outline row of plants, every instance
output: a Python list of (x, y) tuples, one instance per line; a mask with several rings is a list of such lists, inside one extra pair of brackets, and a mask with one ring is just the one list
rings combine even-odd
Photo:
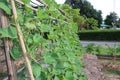
[(92, 40), (97, 41), (95, 40), (100, 41), (120, 41), (120, 30), (86, 30), (82, 31), (79, 31), (78, 33), (80, 40)]
[(97, 55), (112, 55), (110, 56), (118, 55), (119, 57), (120, 53), (120, 45), (114, 44), (113, 48), (112, 46), (111, 48), (108, 44), (102, 45), (91, 43), (89, 44), (82, 49), (82, 53), (88, 53), (92, 54), (90, 53)]
[[(22, 34), (24, 38), (25, 44), (31, 63), (33, 74), (35, 78), (35, 80), (87, 80), (82, 69), (83, 63), (80, 59), (81, 59), (82, 53), (80, 53), (81, 49), (80, 44), (79, 46), (80, 41), (78, 36), (77, 33), (78, 29), (77, 24), (73, 21), (73, 17), (74, 15), (78, 15), (79, 10), (68, 7), (68, 5), (59, 5), (53, 0), (44, 0), (48, 6), (44, 7), (39, 7), (37, 11), (34, 11), (25, 5), (22, 6), (17, 3), (16, 2), (17, 12), (18, 16), (17, 23), (19, 23), (22, 30)], [(10, 4), (10, 0), (1, 0), (0, 4), (4, 5), (4, 8), (0, 7), (10, 19), (10, 23), (8, 27), (6, 28), (0, 28), (0, 39), (6, 38), (6, 37), (12, 40), (13, 44), (13, 46), (10, 52), (11, 56), (14, 60), (16, 60), (22, 57), (22, 52), (17, 35), (16, 29), (15, 28), (15, 24), (13, 20), (13, 16), (11, 12), (11, 7), (6, 4)], [(18, 77), (23, 80), (29, 80), (28, 73), (27, 75), (26, 63), (24, 63), (24, 70), (18, 74)], [(30, 2), (29, 1), (31, 0), (22, 0), (25, 4)]]

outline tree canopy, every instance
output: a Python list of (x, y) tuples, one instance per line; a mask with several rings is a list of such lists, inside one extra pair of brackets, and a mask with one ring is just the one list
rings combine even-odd
[(71, 5), (69, 6), (73, 6), (71, 7), (75, 9), (80, 9), (80, 15), (85, 17), (88, 18), (93, 18), (97, 20), (99, 25), (102, 23), (102, 14), (101, 16), (102, 12), (103, 11), (99, 10), (94, 9), (94, 8), (91, 4), (91, 3), (86, 0), (66, 0), (66, 2), (64, 3)]
[(120, 28), (120, 18), (119, 18), (116, 24), (117, 27)]
[(105, 21), (104, 19), (105, 24), (112, 25), (110, 26), (115, 25), (116, 25), (118, 17), (116, 13), (115, 12), (111, 12), (110, 14), (106, 16)]

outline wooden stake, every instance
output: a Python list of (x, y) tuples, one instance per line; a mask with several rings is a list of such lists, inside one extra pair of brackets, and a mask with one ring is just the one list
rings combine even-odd
[[(17, 80), (17, 78), (16, 74), (14, 61), (11, 59), (10, 55), (10, 51), (11, 45), (10, 47), (11, 44), (12, 42), (9, 40), (7, 39), (9, 38), (4, 38), (3, 40), (4, 46), (5, 56), (7, 68), (8, 74), (8, 79), (11, 80)], [(1, 9), (0, 12), (0, 16), (1, 24), (2, 28), (3, 28), (9, 25), (9, 21), (7, 17)], [(10, 42), (11, 42), (10, 44), (9, 42)]]
[(27, 65), (28, 71), (30, 78), (30, 80), (34, 80), (34, 77), (32, 72), (32, 68), (31, 67), (29, 57), (28, 59), (26, 48), (23, 40), (23, 36), (20, 34), (22, 34), (21, 31), (19, 24), (17, 22), (17, 16), (15, 4), (14, 0), (11, 0), (11, 3), (13, 15), (16, 27), (19, 39), (22, 50), (24, 58), (25, 58)]

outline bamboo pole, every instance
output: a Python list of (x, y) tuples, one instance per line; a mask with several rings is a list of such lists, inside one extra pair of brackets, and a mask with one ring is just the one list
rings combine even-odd
[(17, 16), (15, 4), (14, 0), (11, 0), (12, 11), (13, 13), (14, 20), (16, 27), (19, 39), (22, 50), (24, 58), (25, 58), (27, 65), (28, 71), (30, 78), (30, 80), (34, 80), (34, 77), (32, 72), (32, 68), (31, 67), (29, 57), (28, 59), (26, 48), (24, 43), (23, 38), (19, 24), (17, 22)]

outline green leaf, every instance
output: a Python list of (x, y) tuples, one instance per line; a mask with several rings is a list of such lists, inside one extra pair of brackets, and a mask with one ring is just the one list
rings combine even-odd
[(0, 8), (5, 11), (6, 14), (11, 15), (11, 10), (10, 5), (9, 7), (6, 3), (5, 5), (5, 2), (0, 2)]
[(25, 23), (26, 28), (30, 30), (36, 29), (36, 26), (34, 24), (30, 23)]
[(15, 27), (10, 26), (9, 28), (8, 26), (8, 33), (10, 36), (10, 38), (17, 38), (17, 31)]
[(64, 69), (54, 69), (52, 73), (58, 75), (62, 74), (63, 72), (64, 74)]
[[(30, 8), (26, 5), (24, 5), (24, 9), (28, 12), (32, 12), (32, 9)], [(24, 0), (27, 1), (29, 0)]]
[(48, 55), (43, 57), (45, 58), (44, 59), (46, 63), (51, 64), (55, 63), (56, 61), (54, 58)]
[(65, 75), (65, 79), (63, 80), (74, 80), (74, 77), (71, 71), (67, 71)]
[(17, 32), (15, 27), (10, 26), (5, 28), (0, 28), (0, 36), (1, 38), (5, 37), (12, 38), (17, 38)]
[(33, 64), (32, 66), (33, 76), (34, 74), (35, 78), (39, 78), (41, 74), (41, 67), (39, 65), (35, 64)]
[(24, 20), (24, 18), (21, 10), (19, 9), (17, 9), (17, 13), (18, 15), (17, 20), (18, 24), (19, 22), (23, 22)]
[(32, 0), (20, 0), (25, 3), (28, 3)]
[(56, 0), (43, 0), (47, 3), (45, 4), (48, 4), (49, 7), (53, 7), (53, 9), (55, 9), (59, 7), (59, 5), (54, 1)]
[(47, 12), (46, 13), (45, 9), (39, 9), (37, 12), (37, 17), (40, 18), (49, 18), (49, 16)]
[(40, 39), (40, 34), (35, 34), (33, 37), (34, 44), (35, 43), (39, 43), (41, 38)]
[(16, 60), (21, 57), (22, 57), (22, 48), (21, 50), (20, 45), (17, 45), (13, 46), (13, 47), (10, 52), (11, 57), (15, 60)]
[(65, 67), (64, 68), (64, 63), (62, 62), (57, 62), (56, 66), (55, 67), (55, 68), (60, 69), (64, 69)]
[(64, 67), (67, 68), (71, 68), (71, 66), (68, 62), (64, 62)]
[(85, 76), (82, 76), (78, 79), (81, 80), (88, 80)]
[(48, 12), (50, 13), (52, 17), (57, 18), (59, 16), (61, 16), (62, 17), (60, 12), (58, 10), (54, 10), (54, 9)]
[[(33, 37), (33, 42), (37, 44), (42, 43), (46, 43), (46, 39), (43, 38), (40, 34), (36, 33)], [(30, 39), (29, 41), (31, 41)]]
[(49, 25), (43, 24), (41, 24), (39, 28), (41, 31), (42, 32), (49, 32), (51, 30)]
[(60, 80), (56, 75), (54, 80)]
[(48, 37), (50, 39), (58, 39), (58, 35), (53, 34), (49, 34)]
[(34, 41), (30, 38), (27, 39), (28, 44), (30, 44)]

